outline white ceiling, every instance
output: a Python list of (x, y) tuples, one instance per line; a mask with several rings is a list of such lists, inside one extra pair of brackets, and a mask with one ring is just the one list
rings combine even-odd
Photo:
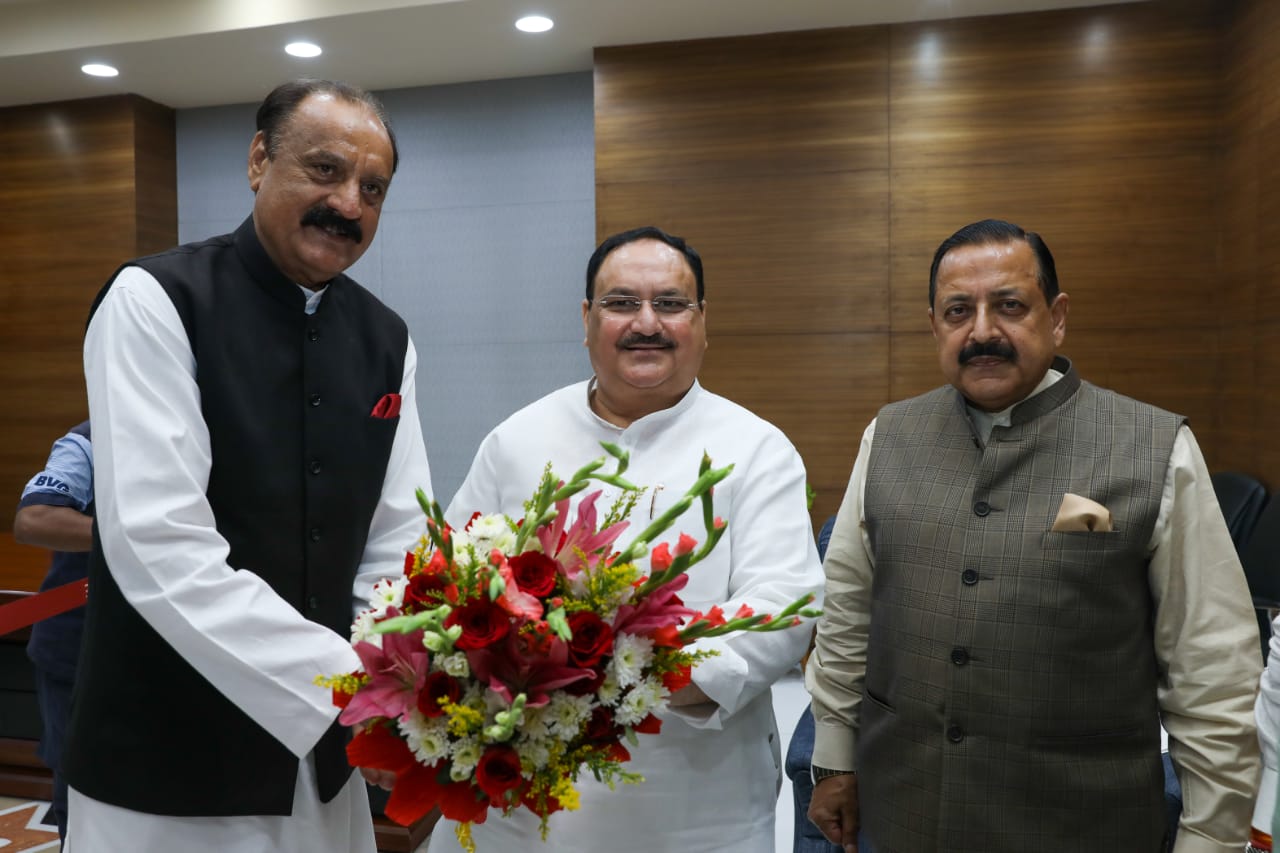
[[(593, 47), (735, 35), (1008, 13), (1109, 3), (1117, 0), (0, 0), (0, 107), (131, 92), (175, 108), (258, 101), (276, 83), (301, 75), (345, 80), (376, 90), (575, 71), (590, 69)], [(557, 22), (549, 34), (529, 35), (514, 30), (513, 20), (528, 13), (546, 14)], [(284, 44), (307, 39), (324, 47), (323, 56), (305, 61), (283, 54)], [(90, 78), (78, 70), (86, 62), (104, 62), (120, 68), (119, 78)]]

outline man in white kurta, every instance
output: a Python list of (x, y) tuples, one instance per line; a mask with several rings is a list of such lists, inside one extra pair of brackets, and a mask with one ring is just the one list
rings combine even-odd
[[(806, 593), (820, 591), (822, 579), (806, 503), (805, 470), (796, 449), (776, 427), (699, 385), (695, 378), (705, 343), (700, 258), (682, 241), (655, 229), (640, 229), (605, 240), (589, 265), (584, 321), (595, 377), (554, 392), (511, 416), (486, 437), (446, 516), (453, 525), (464, 524), (474, 511), (521, 515), (549, 460), (556, 472), (570, 472), (603, 455), (599, 442), (611, 441), (631, 454), (626, 479), (647, 489), (631, 514), (634, 533), (678, 500), (695, 479), (704, 449), (717, 467), (734, 464), (734, 471), (714, 489), (715, 513), (729, 522), (726, 534), (706, 560), (694, 566), (681, 596), (687, 606), (704, 611), (717, 604), (729, 615), (744, 603), (759, 612), (775, 612)], [(524, 809), (505, 819), (495, 814), (472, 830), (477, 849), (489, 853), (632, 851), (736, 851), (774, 853), (774, 814), (780, 782), (779, 737), (773, 717), (770, 685), (799, 662), (811, 632), (802, 627), (773, 633), (744, 633), (698, 643), (719, 653), (694, 667), (692, 686), (674, 695), (659, 736), (640, 735), (627, 769), (641, 773), (646, 781), (610, 790), (587, 775), (579, 781), (581, 809), (552, 814), (545, 849), (539, 839), (537, 818)], [(697, 503), (671, 527), (667, 537), (704, 535)], [(431, 837), (431, 853), (459, 849), (450, 825), (442, 822)], [(605, 485), (597, 508), (610, 507), (619, 490)], [(611, 304), (617, 298), (640, 302)]]

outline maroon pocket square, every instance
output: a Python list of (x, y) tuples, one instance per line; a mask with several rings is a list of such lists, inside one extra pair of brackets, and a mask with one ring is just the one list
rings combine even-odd
[(372, 417), (384, 419), (390, 419), (398, 416), (401, 408), (401, 395), (394, 393), (390, 393), (382, 396), (373, 409), (371, 413)]

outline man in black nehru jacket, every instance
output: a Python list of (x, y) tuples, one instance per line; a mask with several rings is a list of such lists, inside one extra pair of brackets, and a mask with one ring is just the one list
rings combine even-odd
[(373, 853), (375, 846), (364, 782), (347, 765), (336, 709), (313, 678), (359, 667), (347, 637), (352, 619), (377, 578), (400, 573), (406, 548), (423, 529), (413, 490), (431, 488), (414, 391), (416, 355), (404, 321), (343, 273), (371, 243), (398, 158), (395, 140), (380, 102), (362, 90), (339, 83), (303, 80), (280, 85), (261, 104), (247, 162), (254, 211), (234, 233), (125, 263), (99, 295), (86, 334), (85, 365), (94, 438), (97, 522), (90, 565), (90, 601), (65, 766), (71, 788), (68, 851), (332, 851)]

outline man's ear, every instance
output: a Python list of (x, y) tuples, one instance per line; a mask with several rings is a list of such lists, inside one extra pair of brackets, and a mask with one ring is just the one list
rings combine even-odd
[(1055, 347), (1060, 347), (1065, 337), (1066, 323), (1069, 305), (1069, 298), (1067, 294), (1060, 292), (1050, 307), (1051, 321)]
[(248, 177), (250, 189), (256, 193), (260, 186), (269, 161), (269, 156), (264, 133), (259, 130), (254, 136), (250, 145), (248, 160)]

